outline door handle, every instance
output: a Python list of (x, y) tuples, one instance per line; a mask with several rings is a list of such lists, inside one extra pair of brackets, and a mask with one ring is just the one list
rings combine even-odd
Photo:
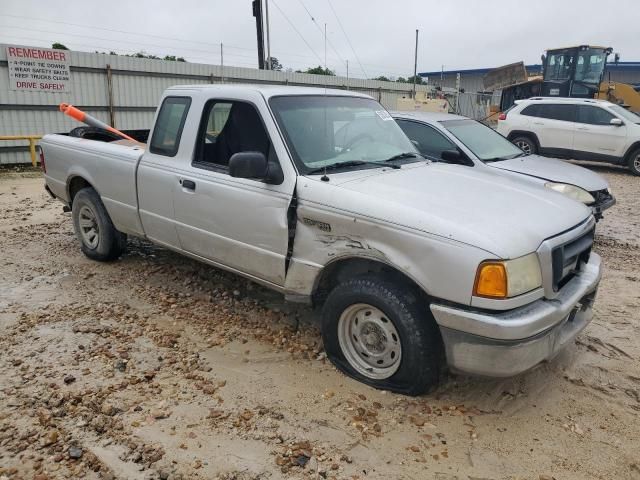
[(194, 190), (196, 189), (196, 185), (194, 181), (185, 179), (181, 179), (180, 182), (183, 188), (190, 190)]
[(538, 125), (546, 125), (542, 122), (533, 122), (533, 124)]
[(584, 127), (577, 127), (577, 130), (588, 131), (589, 129), (590, 128)]

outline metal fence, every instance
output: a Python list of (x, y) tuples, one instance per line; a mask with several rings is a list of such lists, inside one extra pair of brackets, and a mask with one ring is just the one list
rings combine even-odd
[(453, 93), (447, 95), (451, 106), (451, 111), (458, 114), (481, 121), (486, 121), (491, 115), (491, 106), (497, 107), (500, 103), (501, 91), (491, 93), (468, 93), (466, 92), (457, 94)]
[[(287, 72), (269, 71), (239, 67), (176, 62), (83, 52), (70, 52), (71, 89), (69, 93), (27, 92), (10, 90), (6, 46), (0, 43), (0, 135), (41, 135), (49, 133), (66, 132), (79, 125), (58, 111), (58, 106), (61, 102), (70, 103), (103, 121), (122, 129), (144, 129), (150, 127), (157, 104), (163, 91), (172, 85), (183, 84), (236, 83), (271, 84), (309, 86), (323, 86), (351, 90), (368, 94), (380, 101), (387, 109), (395, 109), (397, 99), (411, 96), (412, 84)], [(28, 146), (25, 142), (13, 141), (0, 146), (0, 164), (25, 163), (30, 161)], [(429, 91), (430, 87), (417, 85), (417, 91)]]

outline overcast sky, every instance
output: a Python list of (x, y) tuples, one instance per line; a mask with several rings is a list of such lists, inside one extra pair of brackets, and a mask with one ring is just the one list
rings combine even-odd
[[(640, 0), (616, 0), (614, 10), (606, 11), (606, 2), (591, 0), (439, 0), (269, 0), (271, 32), (271, 53), (287, 68), (302, 69), (324, 63), (324, 23), (327, 25), (327, 66), (344, 76), (348, 60), (350, 76), (362, 77), (411, 75), (413, 71), (415, 28), (421, 30), (417, 71), (453, 70), (499, 66), (521, 60), (537, 64), (544, 49), (586, 43), (611, 46), (621, 54), (621, 61), (640, 60)], [(161, 56), (166, 54), (183, 56), (190, 62), (220, 64), (220, 42), (224, 44), (224, 65), (257, 67), (255, 22), (251, 12), (251, 0), (112, 0), (100, 3), (84, 0), (2, 0), (0, 12), (0, 42), (49, 47), (54, 40), (63, 43), (73, 50), (130, 53), (141, 50)]]

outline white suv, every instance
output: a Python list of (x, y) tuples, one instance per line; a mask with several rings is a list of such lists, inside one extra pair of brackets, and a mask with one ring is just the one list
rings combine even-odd
[(536, 97), (525, 100), (520, 100), (510, 109), (500, 115), (497, 130), (527, 153), (538, 153), (548, 156), (581, 160), (601, 161), (627, 166), (636, 175), (640, 175), (640, 117), (620, 106), (604, 100), (569, 98), (549, 98)]

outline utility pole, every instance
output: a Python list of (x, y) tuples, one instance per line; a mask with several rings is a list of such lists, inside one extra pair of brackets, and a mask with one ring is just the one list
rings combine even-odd
[(221, 68), (221, 80), (223, 84), (224, 82), (224, 64), (223, 47), (223, 43), (221, 43), (220, 46), (220, 50)]
[(258, 63), (259, 69), (263, 70), (265, 68), (264, 61), (264, 39), (263, 30), (262, 7), (262, 0), (253, 0), (252, 3), (253, 15), (256, 19), (257, 44), (258, 48)]
[(265, 0), (265, 9), (266, 31), (266, 35), (267, 57), (267, 62), (266, 67), (269, 71), (273, 69), (271, 56), (270, 43), (270, 34), (269, 11), (269, 0)]
[(327, 69), (327, 25), (328, 24), (324, 23), (324, 62), (325, 72)]
[(419, 30), (417, 29), (416, 28), (415, 47), (414, 66), (413, 87), (412, 97), (415, 101), (416, 95), (417, 66), (418, 46), (418, 40)]

